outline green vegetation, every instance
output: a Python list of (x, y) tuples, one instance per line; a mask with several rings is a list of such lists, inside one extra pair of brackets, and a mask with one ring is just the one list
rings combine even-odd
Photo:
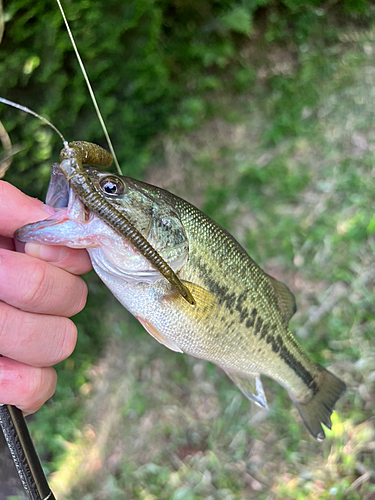
[[(284, 389), (265, 379), (270, 411), (264, 413), (250, 404), (217, 367), (170, 351), (155, 342), (101, 285), (95, 274), (87, 277), (91, 297), (85, 310), (75, 318), (80, 336), (74, 356), (59, 365), (59, 385), (53, 400), (35, 415), (30, 427), (59, 499), (200, 500), (284, 499), (371, 500), (375, 494), (375, 340), (375, 285), (374, 75), (375, 31), (374, 11), (366, 1), (255, 1), (179, 2), (88, 2), (81, 0), (65, 5), (125, 173), (158, 184), (196, 204), (231, 232), (266, 271), (288, 284), (297, 297), (298, 311), (292, 321), (292, 329), (313, 359), (329, 367), (347, 382), (348, 389), (333, 416), (333, 427), (322, 444), (311, 441)], [(51, 119), (68, 138), (104, 142), (58, 13), (52, 3), (14, 0), (5, 6), (5, 35), (0, 48), (0, 85), (4, 96), (27, 105)], [(59, 145), (54, 135), (35, 119), (2, 106), (0, 117), (14, 143), (26, 145), (26, 150), (18, 154), (6, 178), (30, 194), (42, 197), (49, 179), (49, 164), (58, 158)]]

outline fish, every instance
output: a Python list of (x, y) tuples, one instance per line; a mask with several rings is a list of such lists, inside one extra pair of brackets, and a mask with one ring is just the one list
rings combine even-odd
[(296, 309), (295, 298), (286, 285), (271, 277), (258, 266), (231, 234), (187, 201), (161, 188), (133, 179), (100, 170), (91, 166), (84, 167), (96, 189), (129, 220), (172, 269), (194, 298), (194, 304), (189, 303), (134, 246), (97, 215), (87, 209), (65, 178), (59, 164), (55, 163), (51, 168), (51, 176), (45, 204), (55, 208), (55, 213), (46, 220), (26, 225), (16, 231), (15, 237), (20, 241), (87, 249), (95, 272), (119, 301), (143, 326), (150, 335), (172, 351), (188, 354), (213, 363), (222, 368), (249, 400), (267, 409), (267, 402), (260, 376), (270, 377), (286, 389), (310, 434), (320, 442), (325, 438), (324, 426), (331, 428), (331, 415), (337, 401), (345, 391), (345, 383), (328, 370), (311, 360), (296, 341), (288, 325)]

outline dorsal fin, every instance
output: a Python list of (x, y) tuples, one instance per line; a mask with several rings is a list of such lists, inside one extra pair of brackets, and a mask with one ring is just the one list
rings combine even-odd
[(295, 313), (297, 309), (296, 304), (295, 297), (286, 285), (267, 274), (266, 274), (268, 278), (276, 292), (277, 297), (279, 306), (283, 316), (287, 325), (291, 318)]

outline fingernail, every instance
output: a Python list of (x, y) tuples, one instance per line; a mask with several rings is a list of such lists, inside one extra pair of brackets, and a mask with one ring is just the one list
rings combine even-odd
[(42, 245), (34, 243), (26, 243), (25, 249), (25, 253), (33, 257), (39, 258), (47, 262), (57, 262), (63, 259), (66, 255), (68, 251), (67, 247), (58, 246), (54, 247), (52, 246)]

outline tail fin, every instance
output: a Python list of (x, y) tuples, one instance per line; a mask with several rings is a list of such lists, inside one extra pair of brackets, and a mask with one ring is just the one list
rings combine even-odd
[(305, 425), (309, 431), (318, 441), (322, 441), (325, 437), (324, 431), (321, 425), (322, 423), (330, 429), (332, 424), (330, 417), (337, 401), (344, 392), (346, 388), (346, 384), (330, 372), (319, 365), (320, 372), (319, 383), (318, 390), (310, 400), (310, 401), (304, 404), (294, 400), (296, 406), (302, 418)]

